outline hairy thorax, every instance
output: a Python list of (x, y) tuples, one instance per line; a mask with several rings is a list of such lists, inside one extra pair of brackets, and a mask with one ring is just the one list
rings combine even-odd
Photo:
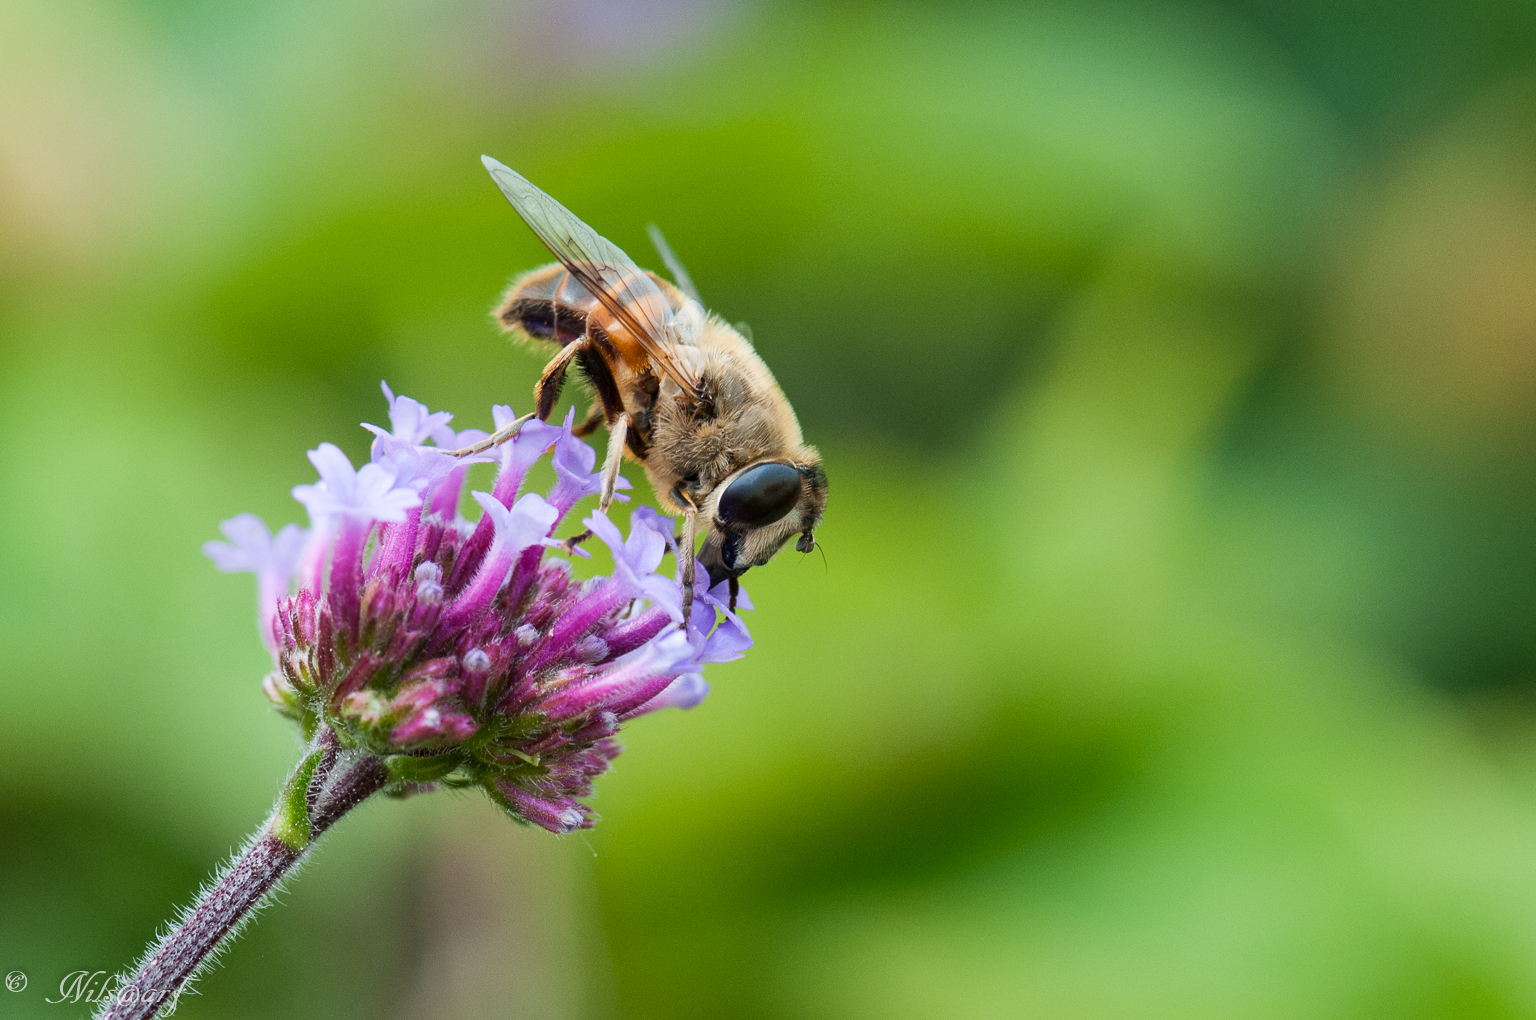
[(686, 508), (673, 495), (674, 488), (690, 495), (697, 506), (727, 475), (763, 457), (801, 448), (802, 438), (794, 413), (751, 345), (730, 326), (712, 317), (694, 346), (680, 349), (701, 380), (704, 399), (696, 402), (685, 397), (668, 381), (663, 381), (649, 417), (650, 437), (646, 471), (656, 493), (680, 511)]

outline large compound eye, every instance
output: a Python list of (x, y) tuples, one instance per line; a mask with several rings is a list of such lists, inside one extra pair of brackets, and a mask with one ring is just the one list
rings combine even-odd
[(798, 470), (782, 463), (766, 463), (752, 467), (737, 477), (722, 493), (718, 505), (717, 516), (724, 525), (756, 528), (766, 526), (784, 517), (798, 502), (801, 492), (801, 478)]

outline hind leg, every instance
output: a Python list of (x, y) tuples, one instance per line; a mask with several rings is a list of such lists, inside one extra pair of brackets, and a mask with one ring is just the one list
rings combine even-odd
[(606, 417), (601, 400), (594, 400), (584, 420), (574, 428), (573, 434), (580, 438), (585, 438), (595, 432), (598, 427), (606, 423)]
[(487, 438), (467, 447), (446, 452), (455, 457), (463, 457), (482, 452), (512, 439), (518, 434), (525, 423), (532, 418), (534, 414), (530, 413), (522, 416), (502, 429), (497, 431)]

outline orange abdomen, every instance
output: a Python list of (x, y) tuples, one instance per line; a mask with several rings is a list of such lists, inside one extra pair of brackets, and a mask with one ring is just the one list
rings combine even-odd
[[(505, 329), (518, 331), (535, 340), (545, 340), (563, 346), (590, 334), (598, 345), (606, 348), (638, 376), (649, 372), (649, 358), (630, 330), (561, 264), (555, 263), (529, 272), (512, 284), (494, 314)], [(653, 274), (646, 273), (658, 285), (671, 308), (647, 308), (640, 304), (645, 298), (639, 298), (633, 303), (642, 321), (664, 321), (669, 314), (682, 306), (684, 299), (675, 287)]]

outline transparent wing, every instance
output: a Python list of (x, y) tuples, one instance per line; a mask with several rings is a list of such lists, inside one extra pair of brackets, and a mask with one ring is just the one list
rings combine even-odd
[(647, 230), (652, 242), (663, 262), (671, 273), (678, 288), (688, 297), (702, 305), (702, 299), (688, 272), (671, 248), (659, 227), (655, 223), (647, 225)]
[(657, 284), (622, 251), (525, 178), (487, 155), (481, 159), (495, 182), (525, 222), (576, 279), (636, 338), (658, 369), (690, 393), (698, 393), (698, 382), (693, 371), (675, 355), (670, 303)]

